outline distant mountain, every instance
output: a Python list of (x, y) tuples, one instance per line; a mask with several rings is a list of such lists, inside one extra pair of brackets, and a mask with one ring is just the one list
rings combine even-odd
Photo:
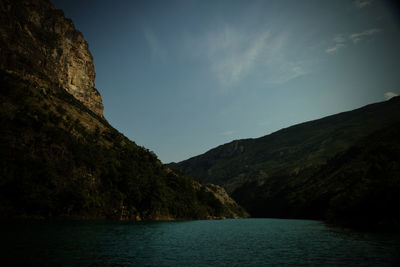
[(129, 140), (111, 126), (103, 117), (101, 96), (94, 87), (94, 65), (88, 46), (81, 33), (75, 29), (71, 20), (65, 18), (62, 11), (55, 9), (48, 0), (0, 0), (0, 124), (0, 218), (20, 217), (37, 218), (64, 217), (85, 218), (107, 218), (141, 220), (150, 219), (159, 220), (168, 219), (196, 219), (230, 217), (247, 217), (247, 213), (230, 198), (222, 187), (202, 184), (162, 164), (155, 154)]
[(226, 188), (237, 202), (243, 206), (255, 217), (313, 218), (326, 220), (346, 225), (372, 226), (380, 223), (394, 225), (400, 223), (399, 216), (393, 203), (397, 203), (400, 197), (400, 172), (399, 168), (400, 152), (399, 128), (400, 124), (400, 96), (387, 101), (369, 105), (355, 110), (304, 123), (290, 127), (260, 138), (239, 140), (215, 148), (202, 155), (177, 163), (171, 163), (170, 167), (178, 169), (202, 182), (218, 184)]

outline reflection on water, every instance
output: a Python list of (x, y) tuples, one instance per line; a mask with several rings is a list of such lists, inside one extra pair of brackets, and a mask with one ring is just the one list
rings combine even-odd
[(279, 265), (306, 266), (336, 265), (361, 266), (395, 266), (399, 264), (400, 246), (400, 235), (359, 233), (325, 226), (322, 222), (303, 220), (256, 219), (239, 219), (237, 220), (202, 221), (160, 222), (75, 221), (55, 221), (51, 222), (35, 221), (27, 221), (15, 223), (1, 223), (1, 249), (2, 259), (10, 264), (27, 264), (40, 265), (44, 264), (59, 265), (134, 265), (157, 266), (262, 266), (274, 264)]

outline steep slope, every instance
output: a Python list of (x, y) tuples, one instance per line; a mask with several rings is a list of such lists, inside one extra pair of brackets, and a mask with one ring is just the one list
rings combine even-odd
[(71, 21), (67, 19), (46, 0), (29, 1), (19, 0), (0, 0), (0, 34), (1, 38), (0, 79), (0, 170), (0, 217), (76, 217), (130, 219), (136, 220), (149, 219), (187, 219), (247, 216), (246, 212), (231, 199), (222, 188), (215, 186), (205, 186), (178, 172), (173, 171), (159, 161), (155, 154), (129, 140), (116, 130), (103, 118), (101, 98), (94, 86), (94, 71), (92, 59), (86, 43)]
[(400, 123), (396, 123), (375, 132), (360, 140), (344, 152), (340, 153), (318, 168), (309, 168), (295, 175), (276, 177), (261, 184), (253, 181), (245, 184), (236, 190), (232, 196), (248, 208), (255, 217), (305, 218), (324, 219), (332, 223), (359, 228), (387, 230), (391, 228), (400, 229), (400, 215), (397, 211), (400, 200), (400, 143), (398, 139), (400, 135)]
[(88, 45), (80, 32), (76, 30), (72, 21), (64, 17), (63, 12), (54, 8), (48, 0), (23, 1), (19, 0), (0, 0), (0, 7), (0, 37), (0, 68), (8, 73), (12, 73), (22, 78), (43, 86), (59, 85), (66, 90), (96, 114), (102, 116), (103, 108), (101, 96), (94, 86), (95, 73), (92, 55), (88, 49)]
[(247, 209), (252, 216), (261, 217), (304, 218), (324, 219), (341, 224), (359, 226), (376, 226), (382, 223), (397, 227), (400, 220), (393, 205), (398, 202), (400, 178), (399, 163), (400, 143), (398, 139), (400, 120), (400, 96), (388, 101), (369, 105), (362, 108), (290, 127), (260, 138), (234, 141), (211, 150), (204, 154), (179, 163), (170, 164), (170, 167), (179, 169), (203, 182), (210, 182), (224, 186), (237, 202)]
[(400, 98), (396, 97), (389, 101), (373, 104), (351, 111), (296, 125), (273, 133), (260, 138), (236, 140), (213, 149), (203, 154), (178, 163), (173, 163), (168, 166), (178, 169), (202, 182), (218, 184), (223, 186), (231, 193), (243, 183), (252, 180), (263, 181), (272, 176), (294, 174), (311, 167), (318, 167), (337, 154), (346, 150), (357, 141), (377, 130), (400, 121)]

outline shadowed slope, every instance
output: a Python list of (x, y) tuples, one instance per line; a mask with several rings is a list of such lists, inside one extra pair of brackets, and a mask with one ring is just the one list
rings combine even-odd
[[(399, 188), (393, 185), (399, 184), (400, 174), (398, 168), (399, 141), (396, 137), (396, 130), (400, 122), (400, 97), (395, 97), (388, 101), (369, 105), (362, 108), (290, 127), (260, 138), (239, 140), (217, 147), (204, 154), (179, 163), (170, 164), (172, 168), (177, 168), (203, 182), (209, 182), (225, 186), (233, 197), (254, 216), (266, 217), (315, 218), (321, 219), (326, 218), (337, 222), (361, 224), (362, 218), (374, 217), (370, 224), (381, 222), (377, 219), (378, 209), (385, 210), (384, 221), (398, 221), (398, 217), (388, 211), (393, 208), (395, 192), (400, 193)], [(381, 192), (393, 192), (384, 201), (382, 195), (371, 189), (381, 188)], [(368, 206), (377, 199), (376, 211), (368, 215)], [(355, 219), (347, 215), (354, 213)], [(352, 204), (343, 205), (347, 201)]]

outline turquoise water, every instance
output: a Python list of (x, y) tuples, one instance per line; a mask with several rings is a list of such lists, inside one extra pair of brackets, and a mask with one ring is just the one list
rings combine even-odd
[(234, 220), (163, 222), (139, 222), (95, 221), (55, 221), (51, 222), (31, 221), (12, 223), (1, 223), (1, 244), (2, 262), (11, 265), (24, 264), (40, 266), (45, 265), (69, 266), (82, 265), (102, 266), (107, 265), (158, 266), (268, 266), (272, 265), (283, 266), (400, 266), (400, 236), (387, 234), (373, 234), (359, 233), (325, 226), (322, 222), (302, 220), (258, 219), (238, 219)]

